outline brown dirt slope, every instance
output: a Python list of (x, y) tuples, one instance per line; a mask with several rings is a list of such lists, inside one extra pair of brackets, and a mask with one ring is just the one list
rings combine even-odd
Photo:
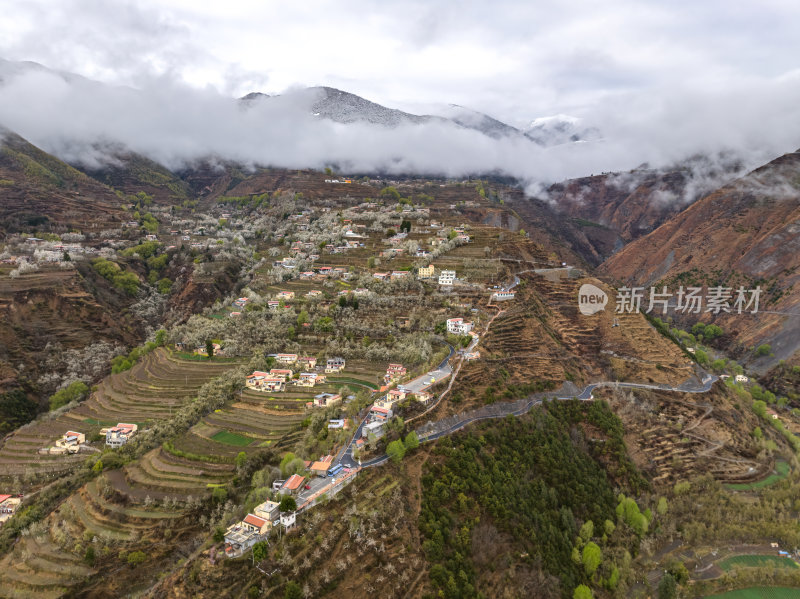
[[(630, 244), (603, 264), (600, 270), (631, 285), (646, 286), (660, 282), (669, 283), (671, 291), (680, 285), (722, 285), (736, 289), (741, 285), (747, 289), (757, 284), (763, 288), (760, 309), (776, 312), (800, 312), (800, 245), (800, 152), (785, 155), (701, 199), (646, 236)], [(780, 359), (787, 359), (800, 349), (800, 317), (763, 313), (758, 315), (722, 314), (714, 319), (726, 332), (730, 332), (742, 356), (744, 349), (770, 342), (774, 356), (755, 363), (756, 368), (765, 367)]]
[(19, 136), (0, 128), (0, 223), (0, 229), (5, 232), (43, 230), (65, 231), (74, 228), (84, 230), (112, 228), (119, 225), (123, 215), (119, 207), (119, 199), (110, 188), (94, 180), (29, 143)]

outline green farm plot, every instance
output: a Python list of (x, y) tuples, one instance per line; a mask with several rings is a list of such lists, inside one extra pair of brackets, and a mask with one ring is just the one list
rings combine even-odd
[(367, 381), (353, 378), (349, 377), (328, 377), (328, 382), (332, 384), (341, 385), (347, 385), (351, 384), (364, 387), (367, 387), (373, 390), (377, 390), (379, 388), (377, 384)]
[(737, 556), (732, 556), (721, 561), (719, 565), (723, 570), (728, 571), (738, 568), (760, 568), (764, 567), (785, 568), (795, 569), (800, 568), (797, 563), (790, 558), (773, 555), (739, 555)]
[(790, 472), (790, 467), (788, 463), (783, 461), (777, 461), (775, 468), (776, 472), (771, 474), (762, 480), (750, 483), (745, 483), (729, 484), (725, 486), (732, 490), (738, 490), (742, 491), (749, 490), (755, 490), (769, 486), (787, 477)]
[(245, 447), (253, 443), (256, 440), (239, 434), (223, 430), (211, 436), (211, 439), (220, 443), (236, 446)]
[(752, 588), (741, 589), (713, 595), (707, 596), (706, 599), (797, 599), (800, 595), (800, 589), (796, 588), (778, 587), (750, 587)]

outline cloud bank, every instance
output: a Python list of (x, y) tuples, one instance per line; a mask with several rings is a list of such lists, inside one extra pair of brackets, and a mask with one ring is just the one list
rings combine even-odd
[(107, 162), (104, 145), (120, 144), (174, 169), (213, 156), (250, 165), (295, 168), (321, 168), (335, 163), (343, 172), (377, 172), (450, 176), (495, 173), (511, 176), (527, 183), (532, 191), (542, 184), (601, 172), (630, 170), (644, 163), (656, 168), (670, 165), (694, 155), (714, 156), (722, 152), (733, 153), (750, 169), (776, 156), (800, 148), (800, 71), (773, 79), (743, 80), (720, 89), (691, 85), (618, 96), (612, 101), (599, 101), (582, 119), (602, 132), (602, 140), (543, 148), (520, 137), (493, 139), (475, 131), (440, 122), (387, 128), (363, 123), (341, 124), (312, 116), (310, 94), (290, 91), (280, 96), (246, 105), (211, 88), (196, 89), (166, 76), (146, 79), (139, 88), (112, 86), (27, 65), (0, 62), (0, 124), (67, 161), (97, 167)]

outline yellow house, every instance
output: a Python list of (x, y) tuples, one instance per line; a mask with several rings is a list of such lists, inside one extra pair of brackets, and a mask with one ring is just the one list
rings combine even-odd
[(435, 269), (433, 264), (426, 267), (422, 267), (418, 268), (418, 278), (423, 279), (429, 278), (433, 278), (434, 276)]

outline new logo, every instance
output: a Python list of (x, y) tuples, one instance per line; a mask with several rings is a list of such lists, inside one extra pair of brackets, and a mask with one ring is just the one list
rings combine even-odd
[(591, 284), (584, 284), (579, 288), (578, 301), (579, 312), (584, 315), (591, 315), (604, 310), (608, 300), (607, 294), (601, 289)]

